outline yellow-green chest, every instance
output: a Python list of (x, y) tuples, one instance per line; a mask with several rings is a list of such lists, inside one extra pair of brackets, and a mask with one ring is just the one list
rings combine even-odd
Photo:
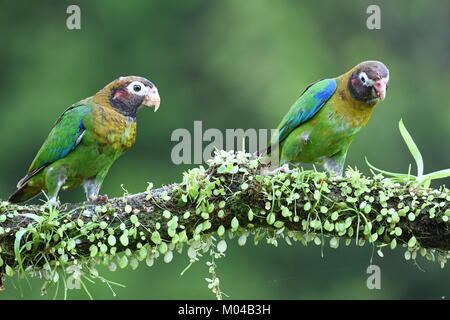
[(349, 91), (346, 86), (348, 81), (349, 74), (344, 74), (344, 75), (336, 79), (337, 83), (337, 89), (335, 93), (330, 100), (329, 103), (335, 113), (335, 117), (339, 118), (346, 123), (349, 127), (353, 128), (357, 128), (364, 127), (367, 123), (371, 116), (373, 110), (376, 104), (368, 105), (360, 101), (355, 100), (351, 95)]
[(121, 153), (134, 145), (136, 137), (136, 121), (117, 112), (111, 108), (99, 106), (93, 109), (93, 134), (98, 144), (103, 146), (107, 146), (114, 152)]

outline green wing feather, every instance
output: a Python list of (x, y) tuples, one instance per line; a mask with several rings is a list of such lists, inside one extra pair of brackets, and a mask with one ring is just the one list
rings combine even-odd
[(91, 111), (91, 107), (84, 105), (75, 105), (70, 107), (59, 117), (50, 133), (42, 146), (38, 152), (29, 169), (27, 174), (18, 184), (19, 187), (50, 164), (58, 160), (63, 158), (77, 146), (81, 141), (86, 128), (85, 128), (83, 120)]
[(331, 97), (336, 90), (337, 85), (335, 79), (325, 79), (316, 82), (308, 86), (297, 101), (295, 102), (278, 127), (279, 134), (274, 136), (272, 140), (272, 144), (275, 145), (282, 142), (293, 130), (313, 117)]

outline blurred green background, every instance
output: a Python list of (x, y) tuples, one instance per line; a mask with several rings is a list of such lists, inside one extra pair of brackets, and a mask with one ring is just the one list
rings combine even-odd
[[(350, 148), (347, 164), (368, 172), (364, 156), (377, 166), (392, 171), (406, 171), (412, 159), (398, 131), (398, 122), (401, 117), (424, 155), (426, 172), (449, 168), (450, 104), (450, 3), (446, 1), (271, 1), (267, 0), (177, 1), (41, 1), (34, 3), (17, 0), (3, 3), (0, 13), (0, 147), (0, 198), (6, 199), (23, 175), (58, 115), (70, 104), (91, 95), (118, 76), (139, 75), (155, 81), (163, 101), (157, 114), (143, 109), (138, 116), (138, 137), (135, 147), (115, 163), (106, 179), (102, 190), (111, 197), (122, 195), (121, 183), (130, 192), (142, 191), (150, 180), (157, 186), (179, 181), (183, 170), (193, 166), (177, 166), (171, 163), (170, 152), (175, 143), (170, 141), (172, 130), (186, 128), (193, 132), (193, 120), (203, 120), (203, 128), (274, 128), (308, 83), (321, 78), (338, 76), (363, 60), (382, 60), (390, 70), (390, 84), (386, 100), (377, 107), (369, 123)], [(385, 258), (379, 258), (375, 252), (373, 263), (380, 266), (382, 274), (381, 290), (368, 290), (366, 286), (366, 270), (373, 252), (371, 247), (326, 249), (322, 259), (319, 247), (281, 244), (277, 248), (264, 244), (239, 247), (230, 240), (227, 256), (218, 261), (218, 272), (224, 292), (234, 299), (278, 299), (415, 298), (438, 299), (450, 297), (449, 268), (441, 270), (438, 264), (419, 259), (420, 268), (403, 258), (403, 250), (384, 250)], [(214, 299), (204, 279), (208, 276), (205, 258), (180, 277), (181, 272), (188, 263), (188, 257), (177, 254), (169, 265), (158, 259), (151, 269), (143, 263), (136, 271), (124, 270), (110, 272), (102, 267), (104, 277), (127, 285), (116, 289), (118, 299)], [(40, 297), (40, 280), (33, 280), (31, 290), (26, 283), (7, 280), (8, 290), (0, 293), (0, 299), (49, 299), (52, 295)], [(81, 30), (68, 30), (66, 9), (72, 3), (81, 7)], [(381, 7), (381, 30), (368, 30), (366, 9), (372, 3)], [(96, 299), (114, 298), (106, 285), (98, 283), (88, 287)], [(81, 188), (61, 194), (61, 201), (83, 201), (84, 196)], [(68, 298), (83, 299), (88, 297), (80, 290), (71, 290)], [(14, 286), (22, 286), (23, 295)]]

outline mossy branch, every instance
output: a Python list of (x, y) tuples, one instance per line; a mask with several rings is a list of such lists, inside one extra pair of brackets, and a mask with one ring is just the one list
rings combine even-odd
[(443, 265), (450, 255), (450, 195), (448, 189), (415, 188), (410, 185), (395, 183), (378, 174), (368, 178), (355, 170), (348, 170), (345, 177), (330, 176), (325, 173), (295, 169), (289, 172), (261, 174), (260, 162), (243, 153), (229, 153), (221, 151), (210, 163), (208, 169), (196, 168), (185, 173), (180, 183), (156, 189), (149, 187), (147, 191), (112, 199), (103, 204), (82, 203), (64, 204), (59, 209), (35, 205), (18, 205), (2, 202), (0, 206), (0, 273), (12, 274), (40, 274), (51, 282), (57, 272), (65, 272), (68, 266), (76, 265), (91, 270), (98, 263), (109, 265), (111, 269), (129, 265), (133, 268), (144, 259), (150, 266), (161, 253), (167, 263), (172, 259), (173, 251), (181, 252), (186, 243), (191, 262), (196, 261), (196, 251), (214, 249), (223, 254), (224, 246), (216, 246), (216, 237), (223, 238), (226, 231), (231, 235), (238, 235), (240, 245), (253, 233), (256, 243), (265, 237), (269, 243), (276, 244), (279, 237), (290, 243), (294, 241), (324, 243), (324, 236), (330, 236), (330, 247), (337, 247), (341, 238), (345, 238), (347, 244), (354, 239), (359, 246), (368, 242), (380, 247), (402, 245), (407, 248), (406, 259), (415, 258), (418, 252), (434, 260), (436, 254)]

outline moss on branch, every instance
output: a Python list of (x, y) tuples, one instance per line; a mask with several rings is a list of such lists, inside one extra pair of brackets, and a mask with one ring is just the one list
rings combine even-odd
[[(95, 269), (96, 264), (105, 264), (112, 270), (129, 266), (133, 269), (142, 261), (152, 266), (154, 259), (163, 256), (165, 262), (171, 262), (174, 253), (186, 251), (191, 263), (199, 259), (200, 253), (209, 252), (215, 258), (223, 256), (226, 248), (225, 235), (236, 237), (242, 246), (250, 235), (256, 243), (265, 238), (267, 242), (276, 245), (281, 238), (289, 244), (296, 241), (305, 244), (312, 241), (322, 246), (327, 238), (331, 247), (337, 248), (342, 240), (348, 245), (353, 240), (359, 245), (370, 243), (381, 248), (387, 246), (393, 249), (399, 246), (406, 247), (405, 258), (414, 260), (418, 254), (444, 264), (450, 256), (450, 195), (448, 189), (415, 188), (411, 185), (396, 183), (378, 174), (368, 178), (355, 170), (348, 170), (345, 177), (330, 176), (325, 173), (295, 169), (289, 172), (261, 174), (260, 162), (243, 153), (229, 153), (220, 151), (210, 163), (208, 169), (196, 168), (185, 172), (180, 183), (156, 189), (148, 188), (145, 192), (111, 199), (107, 203), (97, 204), (87, 203), (65, 204), (58, 208), (34, 205), (17, 205), (4, 202), (0, 203), (0, 272), (9, 276), (40, 275), (49, 284), (65, 279), (77, 268), (85, 276), (104, 280)], [(220, 297), (219, 281), (213, 277), (208, 286)], [(212, 263), (210, 272), (215, 275)]]

